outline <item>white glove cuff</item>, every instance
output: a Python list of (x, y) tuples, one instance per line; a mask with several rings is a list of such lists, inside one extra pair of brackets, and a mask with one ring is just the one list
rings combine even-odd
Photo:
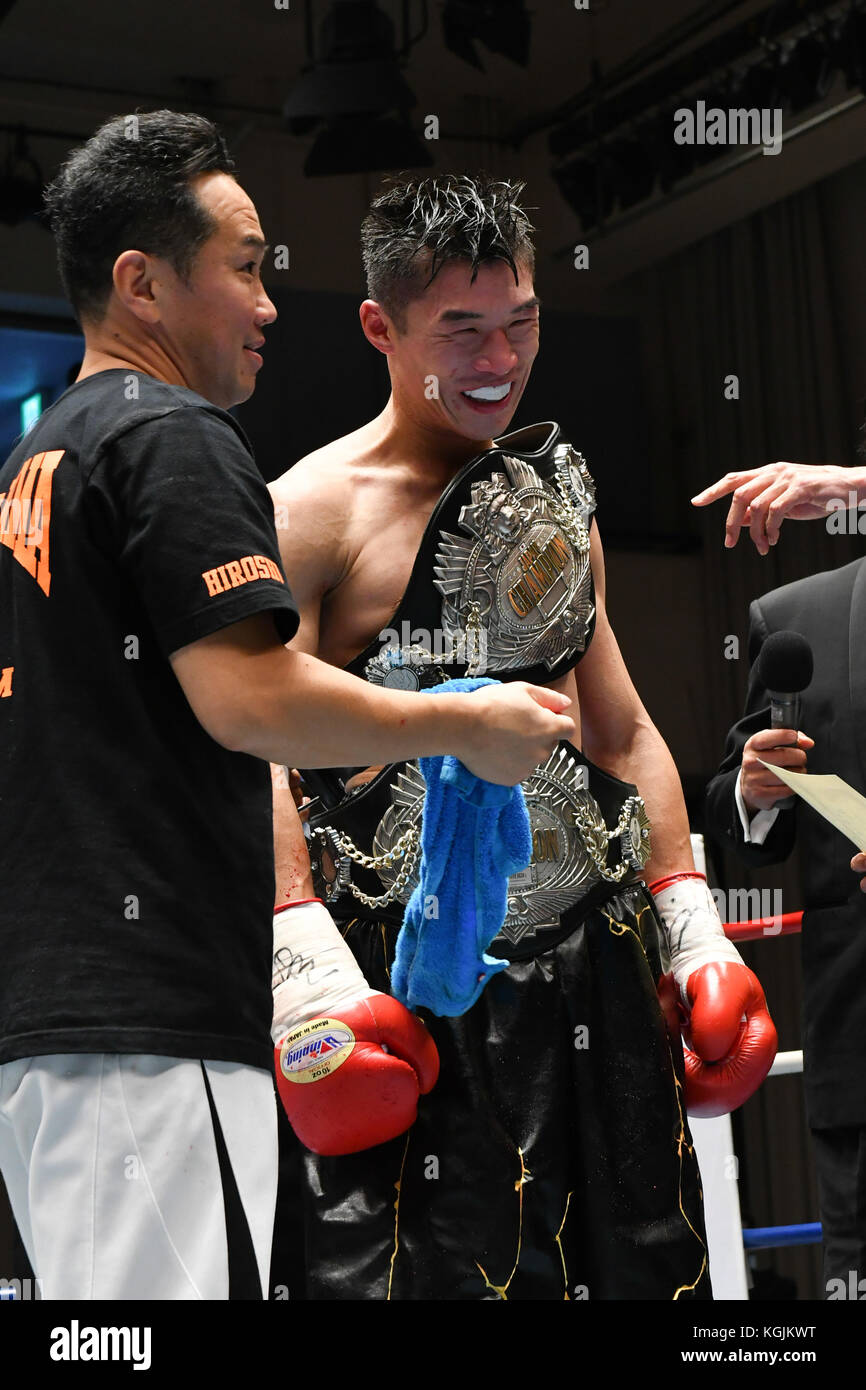
[(666, 931), (674, 976), (684, 1004), (689, 1007), (686, 986), (689, 977), (695, 970), (708, 963), (722, 962), (743, 963), (735, 946), (726, 938), (716, 905), (703, 877), (678, 878), (652, 895)]
[(273, 961), (273, 980), (274, 1009), (271, 1036), (275, 1043), (290, 1029), (309, 1019), (334, 1012), (373, 993), (328, 911), (320, 900), (304, 900), (274, 914)]

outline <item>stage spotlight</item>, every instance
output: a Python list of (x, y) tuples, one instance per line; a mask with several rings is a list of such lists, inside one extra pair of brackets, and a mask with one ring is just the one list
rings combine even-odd
[(284, 105), (283, 114), (292, 134), (304, 134), (318, 121), (353, 115), (374, 115), (396, 110), (406, 111), (416, 104), (416, 98), (394, 63), (387, 59), (373, 59), (357, 62), (330, 63), (315, 67), (303, 76), (292, 90)]
[[(395, 43), (394, 25), (373, 0), (336, 0), (322, 25), (316, 57), (310, 50), (311, 63), (290, 92), (282, 112), (291, 133), (304, 136), (324, 122), (303, 166), (308, 176), (372, 172), (403, 167), (429, 166), (433, 162), (429, 150), (409, 126), (406, 114), (416, 103), (416, 97), (401, 74)], [(312, 0), (307, 0), (308, 34), (312, 28)], [(404, 33), (403, 53), (409, 45), (408, 33)]]
[(380, 10), (374, 0), (337, 0), (321, 26), (319, 56), (304, 72), (287, 97), (283, 110), (284, 119), (294, 134), (307, 133), (312, 122), (359, 114), (383, 114), (390, 111), (406, 111), (416, 104), (416, 97), (401, 74), (395, 49), (394, 28), (389, 17)]
[(317, 137), (304, 164), (304, 173), (311, 177), (431, 166), (433, 162), (427, 146), (403, 119), (387, 116), (354, 116), (341, 118), (328, 124)]

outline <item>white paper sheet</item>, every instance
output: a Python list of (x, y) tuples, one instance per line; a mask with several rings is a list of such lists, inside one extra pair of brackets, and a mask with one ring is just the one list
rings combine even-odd
[(854, 843), (858, 851), (866, 850), (866, 798), (835, 774), (794, 773), (782, 767), (767, 763), (760, 759), (764, 766), (815, 809)]

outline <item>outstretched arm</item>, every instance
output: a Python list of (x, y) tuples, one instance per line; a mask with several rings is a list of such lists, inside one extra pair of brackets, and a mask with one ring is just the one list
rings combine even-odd
[(778, 541), (783, 519), (806, 520), (823, 518), (832, 512), (866, 499), (866, 467), (852, 468), (834, 465), (811, 465), (777, 460), (757, 469), (729, 473), (691, 499), (694, 506), (702, 507), (732, 493), (732, 498), (726, 521), (725, 548), (736, 546), (741, 529), (748, 527), (752, 539), (760, 554), (765, 555)]

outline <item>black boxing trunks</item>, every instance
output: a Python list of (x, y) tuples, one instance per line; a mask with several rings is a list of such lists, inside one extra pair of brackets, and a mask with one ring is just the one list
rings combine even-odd
[[(405, 1137), (355, 1155), (325, 1159), (305, 1151), (285, 1159), (280, 1203), (302, 1202), (305, 1250), (303, 1284), (293, 1295), (313, 1299), (548, 1299), (553, 1300), (710, 1298), (699, 1172), (685, 1115), (681, 1044), (667, 1031), (655, 988), (662, 969), (654, 910), (645, 887), (631, 883), (588, 911), (559, 944), (531, 956), (525, 952), (489, 982), (478, 1002), (460, 1019), (425, 1018), (440, 1052), (441, 1074), (435, 1089), (420, 1100), (417, 1122)], [(358, 918), (339, 924), (371, 987), (388, 992), (397, 926)]]

